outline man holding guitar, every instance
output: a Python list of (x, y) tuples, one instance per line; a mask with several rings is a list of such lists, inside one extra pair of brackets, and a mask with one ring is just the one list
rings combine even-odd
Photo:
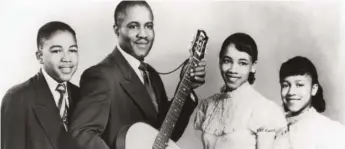
[[(149, 65), (144, 63), (144, 59), (150, 52), (155, 36), (153, 24), (153, 15), (150, 6), (144, 1), (121, 1), (116, 8), (114, 16), (115, 22), (114, 29), (115, 33), (118, 38), (118, 44), (110, 55), (98, 64), (86, 70), (82, 75), (80, 82), (81, 98), (76, 108), (71, 120), (70, 130), (78, 146), (83, 149), (126, 149), (122, 143), (124, 139), (128, 139), (125, 134), (129, 127), (138, 122), (143, 122), (159, 130), (165, 119), (171, 104), (168, 100), (162, 81), (158, 73)], [(191, 89), (189, 94), (186, 98), (177, 120), (173, 125), (173, 130), (170, 138), (175, 141), (180, 138), (188, 123), (191, 114), (199, 101)], [(194, 89), (201, 85), (205, 82), (205, 61), (197, 61), (189, 71), (189, 88)], [(153, 148), (151, 147), (142, 147), (137, 148)], [(178, 91), (183, 90), (179, 86)]]

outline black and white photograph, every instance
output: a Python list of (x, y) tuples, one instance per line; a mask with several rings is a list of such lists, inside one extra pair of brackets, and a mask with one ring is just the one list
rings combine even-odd
[(0, 2), (0, 38), (2, 58), (0, 63), (2, 70), (0, 74), (1, 126), (1, 149), (345, 149), (345, 1), (339, 0), (152, 0), (141, 1), (126, 0), (5, 0)]

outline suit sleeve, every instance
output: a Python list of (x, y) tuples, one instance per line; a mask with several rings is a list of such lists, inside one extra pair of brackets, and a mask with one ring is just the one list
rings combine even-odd
[(20, 94), (16, 94), (11, 90), (9, 90), (4, 97), (2, 101), (1, 110), (1, 149), (25, 149), (26, 147), (26, 143), (25, 145), (26, 140), (25, 135), (26, 137), (25, 131), (26, 133), (26, 117), (25, 113), (27, 113), (26, 108), (27, 104), (23, 103), (24, 101), (21, 96)]
[(84, 72), (81, 78), (80, 85), (81, 98), (72, 116), (70, 128), (72, 135), (79, 148), (88, 149), (109, 149), (109, 147), (101, 137), (100, 137), (104, 131), (106, 127), (108, 121), (110, 108), (110, 99), (111, 93), (110, 88), (108, 82), (105, 78), (104, 73), (100, 72), (100, 70), (93, 67)]

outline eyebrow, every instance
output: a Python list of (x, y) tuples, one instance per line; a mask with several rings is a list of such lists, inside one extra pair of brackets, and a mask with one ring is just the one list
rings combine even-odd
[[(58, 45), (54, 45), (49, 48), (50, 50), (54, 48), (62, 48), (62, 46)], [(79, 47), (76, 45), (72, 45), (68, 48), (74, 48), (72, 47), (77, 48)]]
[(241, 61), (248, 61), (250, 60), (243, 58), (238, 59)]
[(54, 45), (52, 46), (48, 49), (58, 48), (62, 48), (62, 46), (58, 45)]
[(225, 55), (220, 58), (224, 59), (232, 59), (232, 58), (226, 55)]
[(141, 23), (138, 22), (136, 21), (132, 21), (130, 22), (125, 26), (133, 24), (137, 25)]
[[(133, 24), (137, 25), (140, 24), (138, 21), (132, 21), (127, 24), (128, 25)], [(144, 23), (144, 25), (146, 25), (150, 24), (154, 25), (155, 24), (151, 21), (149, 22)]]
[(154, 23), (152, 22), (148, 22), (144, 24), (146, 25), (151, 24), (149, 25), (154, 25)]
[(70, 48), (75, 47), (73, 48), (78, 48), (78, 46), (76, 45), (71, 45)]
[[(303, 82), (303, 80), (302, 80), (298, 79), (300, 80), (295, 80), (291, 82), (298, 82), (296, 83)], [(285, 82), (289, 83), (289, 81), (285, 79), (287, 78), (287, 77), (281, 82)]]
[[(233, 59), (230, 57), (225, 55), (225, 56), (222, 57), (222, 59)], [(244, 61), (249, 62), (249, 60), (242, 58), (240, 58), (239, 61)]]

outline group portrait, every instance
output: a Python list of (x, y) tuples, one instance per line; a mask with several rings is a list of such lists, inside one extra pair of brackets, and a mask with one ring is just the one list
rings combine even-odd
[(0, 24), (2, 52), (4, 56), (1, 60), (2, 69), (0, 85), (1, 113), (1, 149), (229, 149), (345, 149), (345, 144), (345, 99), (345, 50), (345, 3), (340, 0), (250, 1), (162, 1), (149, 0), (143, 1), (124, 0), (108, 1), (49, 1), (35, 0), (29, 1), (20, 0), (11, 2), (1, 2), (0, 18), (5, 22)]

